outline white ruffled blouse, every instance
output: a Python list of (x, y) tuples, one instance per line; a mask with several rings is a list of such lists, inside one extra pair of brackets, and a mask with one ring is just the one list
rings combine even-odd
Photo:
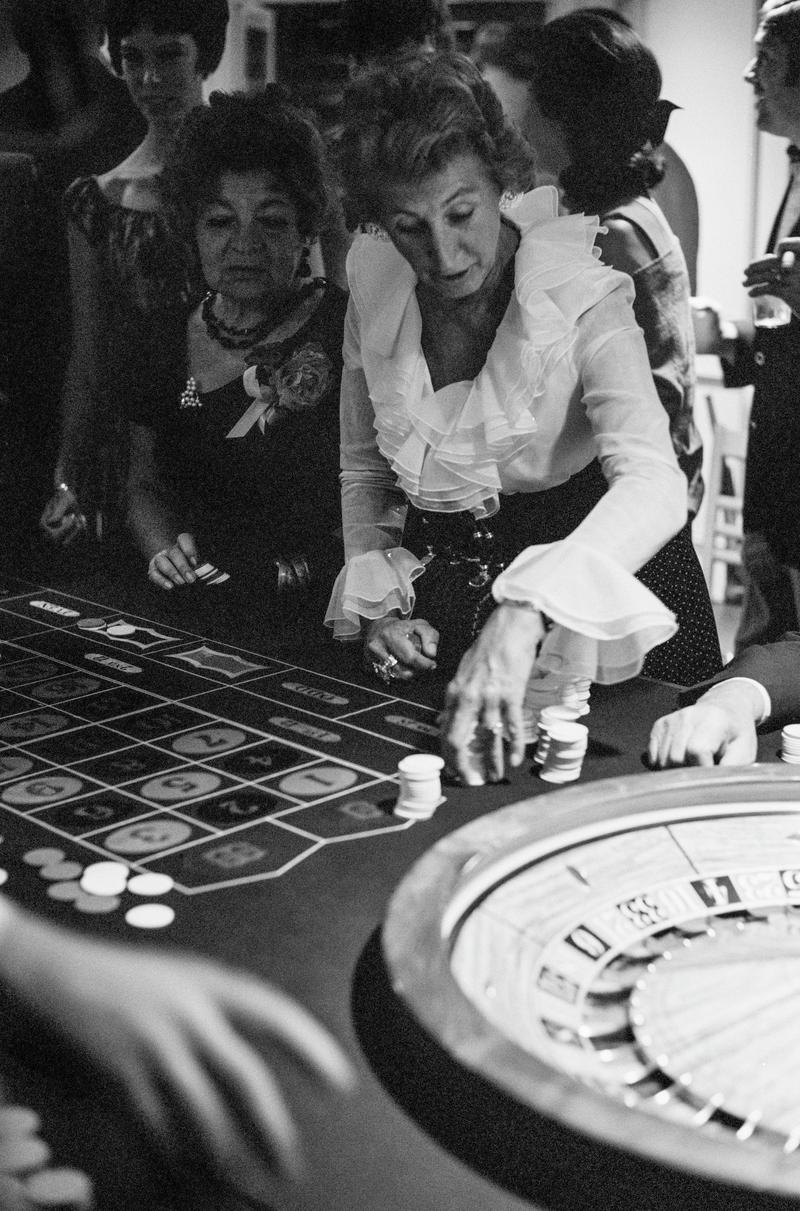
[(365, 233), (354, 240), (347, 266), (351, 293), (345, 331), (341, 410), (341, 473), (346, 564), (336, 581), (326, 619), (340, 639), (359, 633), (362, 619), (380, 618), (394, 608), (409, 616), (414, 604), (413, 581), (425, 571), (423, 562), (401, 546), (407, 499), (425, 510), (470, 511), (479, 519), (497, 512), (500, 494), (543, 490), (561, 484), (598, 457), (610, 489), (584, 520), (564, 541), (526, 548), (493, 583), (494, 599), (530, 602), (553, 620), (538, 663), (609, 683), (637, 673), (649, 648), (669, 638), (676, 628), (673, 615), (632, 575), (686, 522), (686, 484), (673, 454), (666, 415), (654, 388), (643, 337), (633, 317), (631, 279), (601, 264), (593, 245), (600, 226), (595, 218), (559, 215), (557, 190), (547, 185), (515, 199), (503, 212), (521, 233), (515, 260), (515, 289), (484, 365), (475, 379), (453, 383), (434, 391), (421, 346), (421, 320), (412, 268), (390, 242)]

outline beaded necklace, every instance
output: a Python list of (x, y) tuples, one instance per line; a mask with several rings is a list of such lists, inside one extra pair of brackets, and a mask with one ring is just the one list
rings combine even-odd
[[(201, 316), (210, 337), (224, 348), (232, 350), (245, 349), (258, 344), (267, 337), (274, 328), (276, 323), (274, 315), (268, 317), (249, 327), (237, 327), (226, 323), (214, 314), (213, 305), (218, 292), (208, 291), (203, 300), (201, 308)], [(315, 279), (302, 285), (296, 292), (293, 302), (293, 308), (320, 288), (321, 280)]]

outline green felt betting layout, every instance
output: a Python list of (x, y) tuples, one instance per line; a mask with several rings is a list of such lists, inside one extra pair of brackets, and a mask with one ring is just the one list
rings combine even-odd
[(275, 659), (268, 654), (242, 650), (49, 589), (17, 586), (0, 599), (0, 820), (34, 847), (80, 844), (85, 863), (114, 859), (137, 871), (169, 874), (179, 894), (194, 895), (245, 882), (290, 876), (292, 870), (330, 844), (391, 843), (391, 836), (410, 824), (391, 815), (397, 796), (397, 763), (411, 752), (436, 749), (436, 723), (434, 710)]

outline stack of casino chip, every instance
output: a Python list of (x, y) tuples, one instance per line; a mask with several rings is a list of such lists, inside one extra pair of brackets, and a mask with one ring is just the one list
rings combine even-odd
[(800, 724), (791, 724), (786, 726), (782, 729), (781, 738), (781, 750), (780, 755), (782, 760), (787, 763), (794, 764), (800, 764)]
[(526, 745), (537, 742), (537, 723), (542, 710), (552, 706), (562, 707), (570, 719), (577, 719), (589, 712), (589, 701), (592, 679), (555, 672), (543, 673), (535, 668), (528, 682), (523, 703), (523, 726)]
[(585, 725), (569, 720), (556, 719), (547, 724), (548, 740), (547, 747), (539, 773), (543, 780), (554, 783), (564, 783), (575, 780), (580, 776), (583, 761), (588, 743), (588, 729)]
[(536, 725), (535, 740), (535, 749), (533, 755), (533, 763), (540, 766), (544, 764), (550, 744), (550, 730), (553, 724), (563, 722), (574, 722), (575, 718), (571, 710), (560, 705), (552, 705), (544, 708), (540, 711)]
[(404, 819), (417, 820), (430, 818), (444, 799), (441, 793), (441, 772), (445, 763), (441, 757), (433, 754), (414, 753), (400, 760), (397, 767), (400, 775), (400, 785), (397, 803), (394, 808), (394, 815)]

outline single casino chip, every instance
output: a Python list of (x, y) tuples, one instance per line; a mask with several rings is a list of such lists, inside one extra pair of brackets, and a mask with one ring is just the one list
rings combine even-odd
[(49, 881), (58, 882), (68, 880), (80, 879), (83, 871), (83, 865), (74, 861), (58, 861), (42, 867), (39, 872), (41, 877)]
[(80, 885), (77, 880), (68, 880), (70, 881), (56, 882), (51, 884), (47, 891), (48, 897), (59, 902), (70, 902), (75, 900), (81, 893)]
[(127, 890), (131, 893), (138, 896), (155, 897), (167, 894), (174, 888), (174, 880), (168, 875), (155, 872), (149, 872), (135, 875), (127, 881)]
[(26, 852), (23, 856), (23, 861), (31, 866), (40, 867), (45, 867), (62, 861), (65, 857), (64, 850), (53, 848), (38, 848)]
[(101, 618), (80, 618), (76, 624), (78, 628), (90, 630), (101, 628), (106, 625), (106, 620)]
[(166, 904), (148, 903), (135, 906), (125, 914), (125, 919), (128, 924), (136, 928), (151, 930), (164, 928), (173, 922), (175, 915), (174, 910)]
[(83, 892), (96, 896), (119, 896), (125, 889), (130, 872), (127, 864), (111, 861), (101, 861), (87, 865), (80, 880), (80, 887)]
[(123, 637), (133, 634), (138, 628), (134, 625), (123, 622), (119, 622), (109, 625), (106, 629), (106, 634), (112, 636)]
[(41, 1127), (41, 1121), (39, 1115), (31, 1108), (19, 1105), (5, 1105), (0, 1108), (0, 1139), (17, 1138), (37, 1134)]
[(24, 1185), (26, 1195), (37, 1208), (57, 1208), (61, 1211), (92, 1211), (95, 1205), (92, 1181), (83, 1171), (67, 1168), (42, 1169), (26, 1179)]
[(0, 1172), (8, 1174), (18, 1174), (41, 1168), (49, 1162), (51, 1155), (51, 1150), (48, 1144), (37, 1135), (28, 1135), (0, 1140)]
[(101, 915), (115, 911), (120, 905), (121, 901), (119, 896), (102, 895), (92, 894), (79, 890), (74, 900), (74, 906), (77, 911), (89, 915)]

